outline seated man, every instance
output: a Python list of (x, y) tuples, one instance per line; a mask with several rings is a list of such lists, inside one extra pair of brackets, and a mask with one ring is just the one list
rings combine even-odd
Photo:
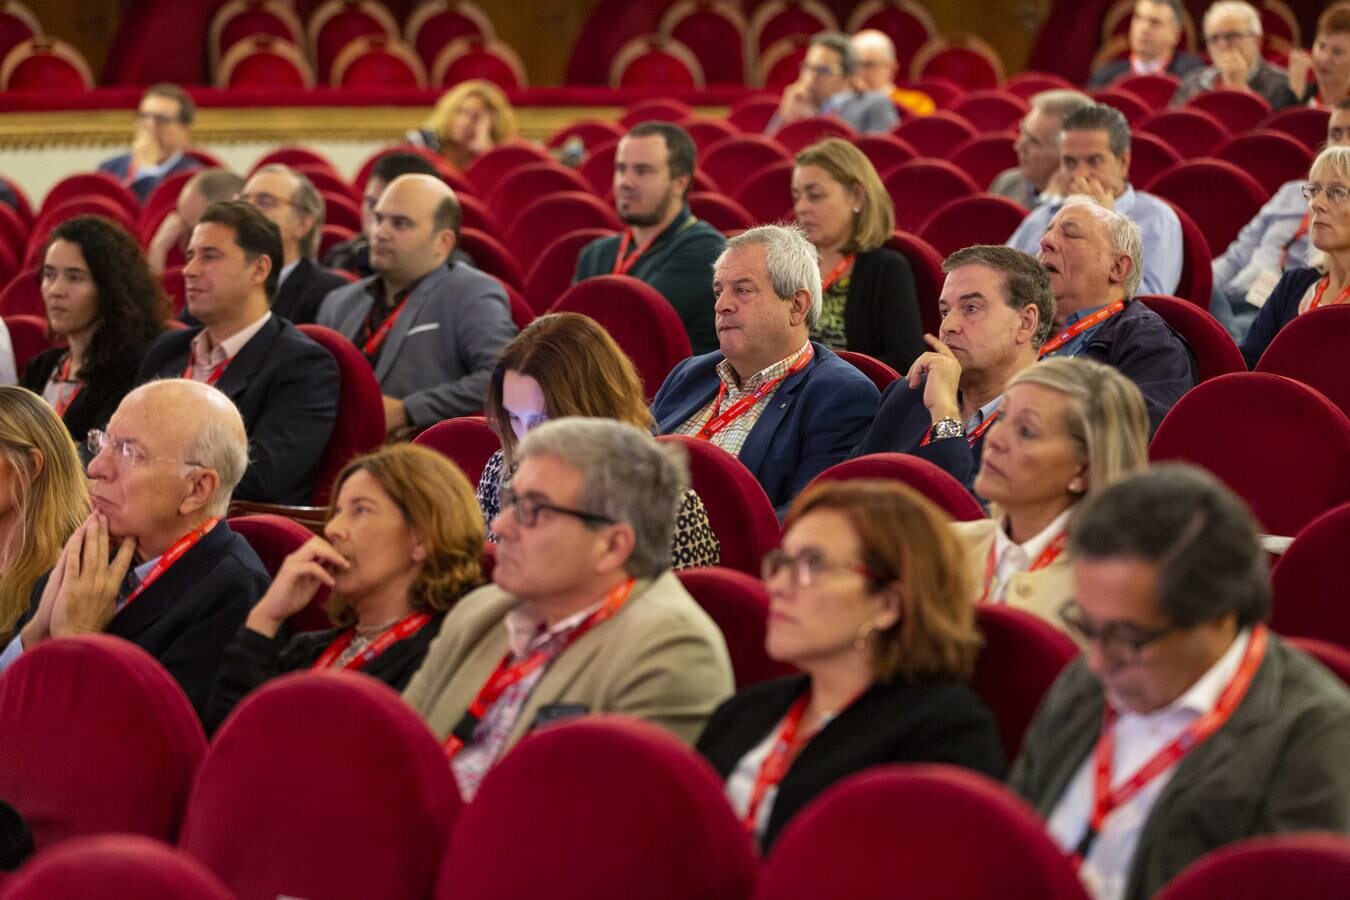
[(374, 212), (381, 196), (390, 182), (404, 175), (417, 173), (439, 178), (435, 166), (427, 159), (414, 153), (397, 152), (386, 155), (377, 160), (364, 186), (361, 206), (362, 220), (362, 231), (351, 239), (331, 247), (322, 262), (330, 268), (347, 270), (365, 278), (374, 274), (374, 269), (370, 267), (369, 238), (374, 222)]
[(1031, 256), (1003, 246), (973, 246), (955, 252), (942, 263), (947, 276), (938, 303), (943, 318), (939, 339), (926, 337), (932, 349), (918, 357), (905, 378), (895, 382), (884, 392), (876, 418), (854, 455), (883, 452), (911, 453), (935, 463), (970, 488), (980, 463), (984, 434), (997, 416), (1005, 385), (1017, 373), (1036, 362), (1038, 350), (1050, 335), (1055, 314), (1054, 300), (1044, 268)]
[[(1263, 626), (1271, 602), (1266, 567), (1252, 515), (1228, 489), (1200, 469), (1173, 465), (1141, 473), (1087, 497), (1071, 520), (1068, 540), (1077, 595), (1059, 614), (1086, 648), (1060, 675), (1039, 708), (1010, 775), (1010, 786), (1038, 808), (1054, 841), (1081, 860), (1079, 875), (1097, 900), (1146, 900), (1191, 862), (1226, 844), (1260, 835), (1309, 830), (1346, 833), (1350, 788), (1350, 695), (1336, 677)], [(1107, 796), (1099, 795), (1098, 778), (1112, 786)]]
[(215, 202), (232, 200), (244, 189), (245, 180), (233, 172), (222, 169), (209, 169), (198, 172), (188, 180), (179, 194), (175, 208), (161, 222), (146, 249), (146, 261), (155, 275), (165, 272), (169, 255), (175, 248), (185, 255), (192, 232), (206, 207)]
[(820, 32), (812, 37), (797, 81), (785, 89), (779, 107), (765, 128), (765, 134), (772, 136), (782, 125), (804, 118), (832, 115), (841, 119), (860, 133), (889, 131), (900, 120), (895, 107), (888, 96), (875, 92), (858, 90), (852, 83), (859, 70), (857, 54), (848, 36), (837, 32)]
[(1147, 306), (1131, 299), (1139, 292), (1142, 243), (1138, 226), (1121, 214), (1102, 207), (1092, 197), (1072, 196), (1064, 202), (1042, 237), (1038, 260), (1046, 269), (1055, 304), (1054, 336), (1039, 349), (1039, 355), (1082, 356), (1114, 366), (1138, 385), (1148, 408), (1151, 433), (1180, 396), (1195, 385), (1194, 364), (1189, 347)]
[(192, 235), (185, 274), (188, 312), (203, 326), (164, 333), (149, 349), (138, 376), (140, 381), (179, 376), (214, 385), (238, 406), (248, 434), (248, 468), (235, 492), (236, 499), (303, 506), (311, 501), (318, 464), (332, 430), (337, 411), (339, 380), (337, 364), (327, 351), (288, 322), (268, 310), (281, 266), (281, 242), (277, 227), (246, 202), (232, 201), (214, 204), (206, 209)]
[(467, 595), (447, 614), (439, 634), (403, 695), (444, 742), (461, 792), (470, 799), (489, 768), (534, 727), (572, 716), (590, 713), (621, 713), (653, 721), (692, 745), (712, 710), (734, 690), (730, 665), (722, 634), (668, 569), (675, 507), (689, 479), (682, 455), (657, 444), (643, 430), (610, 420), (570, 418), (542, 425), (525, 436), (516, 450), (521, 462), (491, 528), (499, 537), (493, 584)]
[(255, 171), (238, 198), (253, 205), (278, 227), (282, 239), (283, 262), (279, 277), (279, 286), (272, 302), (272, 313), (297, 324), (314, 322), (320, 303), (328, 293), (349, 283), (345, 278), (315, 261), (325, 213), (324, 199), (304, 174), (284, 165), (272, 164)]
[(1261, 54), (1263, 30), (1258, 9), (1243, 0), (1221, 0), (1208, 7), (1203, 18), (1203, 34), (1213, 64), (1187, 72), (1169, 103), (1177, 108), (1199, 94), (1218, 89), (1227, 89), (1255, 93), (1266, 99), (1274, 110), (1297, 104), (1298, 100), (1290, 86), (1288, 74), (1285, 70), (1266, 61)]
[(384, 396), (386, 430), (391, 436), (425, 428), (444, 419), (476, 413), (482, 407), (491, 370), (504, 347), (516, 334), (504, 288), (497, 280), (465, 264), (446, 265), (459, 237), (461, 210), (453, 191), (435, 176), (407, 175), (394, 179), (379, 198), (371, 238), (371, 263), (377, 274), (329, 293), (320, 308), (317, 322), (348, 336), (370, 361)]
[(136, 115), (134, 140), (129, 151), (104, 161), (97, 168), (124, 181), (138, 199), (144, 202), (152, 191), (164, 178), (177, 172), (200, 168), (200, 162), (185, 154), (191, 139), (191, 129), (195, 116), (195, 104), (184, 90), (176, 85), (161, 83), (148, 88), (140, 101)]
[[(1068, 113), (1063, 120), (1060, 157), (1062, 171), (1056, 178), (1063, 193), (1088, 195), (1106, 209), (1116, 211), (1136, 224), (1142, 236), (1144, 267), (1142, 274), (1142, 292), (1150, 294), (1173, 294), (1179, 282), (1182, 266), (1182, 237), (1179, 219), (1166, 201), (1133, 188), (1128, 181), (1131, 131), (1122, 113), (1106, 104), (1094, 104)], [(1061, 204), (1061, 200), (1047, 198), (1043, 204), (1027, 216), (1008, 241), (1008, 245), (1032, 254), (1036, 253), (1042, 235)]]
[(851, 40), (858, 59), (858, 73), (855, 84), (861, 91), (878, 93), (888, 97), (894, 105), (914, 115), (927, 115), (935, 111), (937, 105), (928, 94), (922, 91), (897, 87), (894, 80), (899, 70), (895, 45), (889, 35), (877, 29), (863, 29), (852, 36)]
[(1133, 8), (1128, 35), (1129, 53), (1127, 57), (1106, 61), (1093, 72), (1087, 84), (1088, 89), (1103, 88), (1124, 77), (1136, 75), (1165, 74), (1180, 77), (1205, 65), (1202, 59), (1186, 51), (1176, 49), (1184, 30), (1185, 13), (1179, 0), (1137, 0)]
[(817, 250), (796, 226), (770, 226), (748, 230), (729, 240), (713, 268), (713, 290), (720, 350), (683, 361), (669, 374), (650, 407), (661, 432), (683, 434), (710, 441), (737, 457), (761, 484), (782, 518), (792, 499), (821, 471), (844, 459), (863, 436), (876, 411), (879, 394), (872, 382), (826, 347), (808, 338), (819, 317), (822, 302)]
[(236, 408), (216, 388), (173, 378), (144, 385), (127, 395), (111, 418), (107, 432), (90, 432), (89, 449), (95, 455), (89, 466), (94, 512), (69, 540), (52, 572), (35, 586), (33, 615), (0, 658), (0, 671), (26, 649), (50, 638), (102, 631), (131, 641), (155, 656), (176, 679), (200, 716), (225, 651), (270, 580), (251, 546), (223, 521), (233, 488), (245, 471), (248, 449), (244, 425)]
[(995, 177), (989, 188), (989, 192), (1010, 198), (1032, 211), (1039, 207), (1047, 196), (1063, 196), (1063, 185), (1051, 185), (1052, 179), (1060, 170), (1060, 140), (1064, 116), (1078, 109), (1092, 105), (1092, 99), (1081, 92), (1069, 90), (1051, 90), (1037, 93), (1030, 100), (1031, 109), (1021, 121), (1014, 147), (1018, 157), (1018, 166), (1005, 170)]
[(695, 168), (697, 148), (690, 136), (680, 126), (651, 120), (635, 126), (617, 145), (613, 181), (616, 211), (629, 228), (620, 235), (596, 239), (580, 251), (574, 282), (599, 275), (626, 274), (651, 284), (666, 297), (683, 321), (695, 355), (712, 351), (716, 346), (712, 298), (707, 276), (726, 239), (715, 227), (694, 217), (686, 201)]

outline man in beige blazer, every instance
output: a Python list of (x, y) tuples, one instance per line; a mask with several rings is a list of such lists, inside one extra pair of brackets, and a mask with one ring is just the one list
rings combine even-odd
[(465, 597), (450, 613), (404, 695), (444, 743), (463, 796), (471, 798), (489, 767), (533, 728), (576, 715), (605, 712), (637, 716), (663, 726), (691, 745), (714, 708), (734, 690), (730, 664), (722, 634), (667, 568), (676, 506), (687, 484), (687, 469), (677, 450), (661, 446), (638, 428), (607, 420), (573, 418), (545, 424), (525, 436), (518, 448), (520, 463), (511, 484), (501, 489), (502, 512), (490, 525), (499, 536), (494, 583)]

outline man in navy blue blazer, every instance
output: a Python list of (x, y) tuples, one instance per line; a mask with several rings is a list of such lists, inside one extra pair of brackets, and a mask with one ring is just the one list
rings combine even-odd
[(122, 180), (143, 203), (163, 178), (181, 171), (189, 171), (202, 167), (196, 159), (185, 154), (191, 140), (191, 128), (195, 115), (195, 105), (186, 92), (177, 85), (163, 83), (151, 86), (142, 97), (136, 115), (134, 136), (130, 151), (104, 161), (97, 168)]
[(876, 413), (879, 395), (875, 386), (855, 368), (809, 336), (821, 313), (821, 285), (816, 250), (797, 227), (770, 225), (751, 229), (729, 240), (712, 268), (718, 351), (687, 359), (672, 371), (653, 400), (652, 411), (662, 433), (684, 434), (708, 440), (737, 457), (760, 483), (782, 518), (792, 499), (821, 471), (844, 459), (862, 437)]

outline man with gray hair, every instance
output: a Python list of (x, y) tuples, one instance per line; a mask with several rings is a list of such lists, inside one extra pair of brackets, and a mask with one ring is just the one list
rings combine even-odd
[(822, 470), (844, 459), (861, 438), (876, 412), (879, 395), (875, 386), (854, 367), (808, 336), (820, 316), (822, 290), (816, 249), (797, 226), (764, 225), (730, 238), (714, 265), (713, 290), (719, 350), (684, 360), (670, 373), (650, 406), (661, 432), (683, 434), (711, 442), (739, 458), (765, 489), (781, 518), (793, 498)]
[[(1060, 142), (1060, 171), (1055, 177), (1057, 189), (1064, 194), (1086, 194), (1107, 210), (1113, 210), (1137, 224), (1143, 240), (1142, 292), (1150, 294), (1173, 294), (1179, 282), (1182, 268), (1182, 234), (1178, 216), (1166, 201), (1132, 187), (1128, 180), (1131, 134), (1129, 126), (1121, 111), (1104, 104), (1093, 104), (1076, 109), (1064, 117)], [(1041, 237), (1060, 207), (1060, 197), (1044, 197), (1044, 203), (1025, 218), (1006, 244), (1035, 255)]]
[(1052, 185), (1052, 179), (1060, 169), (1060, 138), (1063, 119), (1069, 113), (1094, 103), (1087, 95), (1075, 90), (1050, 90), (1037, 93), (1031, 99), (1031, 109), (1021, 121), (1014, 145), (1019, 164), (998, 174), (989, 187), (989, 192), (1010, 198), (1032, 211), (1040, 206), (1045, 195), (1063, 195), (1063, 185)]
[(1226, 89), (1255, 93), (1266, 99), (1274, 110), (1299, 103), (1291, 88), (1287, 71), (1266, 61), (1261, 53), (1263, 31), (1259, 12), (1253, 5), (1242, 0), (1220, 0), (1207, 9), (1203, 18), (1204, 41), (1213, 64), (1187, 72), (1169, 103), (1177, 108), (1199, 94), (1218, 89)]
[(1194, 364), (1189, 347), (1146, 305), (1132, 299), (1140, 288), (1143, 245), (1138, 227), (1122, 214), (1103, 207), (1092, 197), (1077, 194), (1066, 199), (1050, 221), (1040, 241), (1039, 260), (1047, 272), (1056, 310), (1055, 333), (1039, 350), (1039, 356), (1082, 356), (1114, 366), (1138, 385), (1148, 406), (1151, 430), (1155, 430), (1170, 407), (1195, 384)]
[(403, 697), (423, 716), (444, 745), (462, 794), (469, 800), (490, 767), (534, 727), (587, 713), (620, 713), (653, 721), (692, 745), (713, 709), (734, 690), (730, 662), (722, 635), (669, 569), (669, 550), (676, 508), (688, 483), (687, 467), (680, 449), (659, 445), (647, 432), (612, 420), (565, 418), (533, 429), (518, 445), (519, 466), (510, 487), (501, 491), (502, 511), (490, 525), (499, 538), (492, 584), (463, 597), (450, 613)]
[(853, 83), (860, 69), (857, 52), (848, 36), (838, 32), (822, 32), (813, 36), (802, 64), (798, 80), (784, 90), (780, 106), (766, 127), (765, 134), (772, 136), (783, 125), (800, 119), (818, 116), (836, 116), (860, 133), (887, 132), (898, 123), (898, 114), (889, 97), (879, 92), (858, 90)]
[(34, 587), (31, 616), (0, 658), (1, 671), (25, 650), (47, 639), (90, 633), (109, 633), (136, 643), (160, 661), (181, 686), (200, 716), (225, 651), (271, 580), (254, 550), (223, 521), (232, 493), (247, 465), (248, 439), (240, 413), (228, 397), (209, 385), (178, 378), (147, 383), (127, 394), (111, 418), (106, 431), (90, 431), (88, 442), (93, 513), (68, 541), (53, 570)]
[[(155, 274), (162, 274), (168, 265), (169, 255), (176, 249), (184, 258), (192, 232), (207, 207), (216, 202), (232, 200), (244, 189), (245, 179), (227, 169), (207, 169), (196, 173), (185, 183), (177, 198), (175, 209), (167, 214), (152, 237), (145, 253), (148, 265)], [(184, 312), (184, 320), (191, 315)]]

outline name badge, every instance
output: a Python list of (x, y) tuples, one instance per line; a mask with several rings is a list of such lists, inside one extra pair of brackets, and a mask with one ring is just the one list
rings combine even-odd
[(1258, 309), (1262, 308), (1280, 279), (1282, 272), (1271, 268), (1267, 268), (1261, 271), (1254, 280), (1245, 295), (1245, 301)]

